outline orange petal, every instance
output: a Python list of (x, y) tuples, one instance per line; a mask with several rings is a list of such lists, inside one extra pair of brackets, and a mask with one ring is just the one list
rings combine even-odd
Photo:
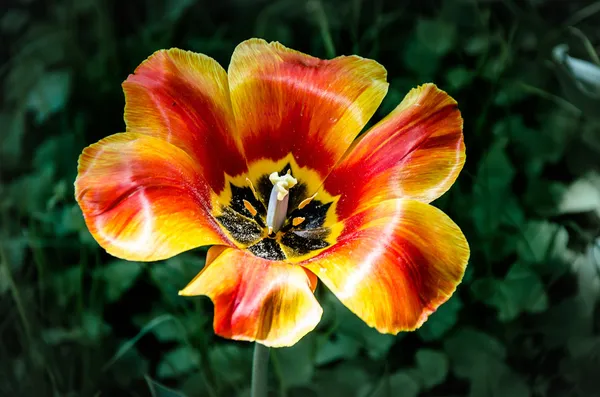
[(316, 327), (322, 314), (322, 309), (313, 294), (317, 279), (311, 272), (299, 266), (277, 261), (270, 261), (255, 256), (249, 252), (231, 248), (214, 247), (209, 250), (208, 255), (211, 259), (193, 281), (181, 291), (179, 295), (207, 295), (213, 301), (215, 308), (214, 329), (217, 334), (226, 338), (249, 341), (256, 341), (271, 347), (291, 346)]
[(76, 198), (82, 210), (89, 230), (101, 246), (112, 255), (128, 260), (149, 261), (164, 259), (193, 248), (203, 245), (228, 243), (210, 214), (209, 188), (193, 160), (182, 150), (160, 139), (140, 134), (124, 133), (110, 136), (86, 148), (80, 157), (75, 189)]
[(371, 117), (387, 92), (386, 71), (381, 65), (374, 61), (355, 56), (344, 56), (329, 60), (322, 60), (287, 48), (277, 42), (269, 43), (259, 39), (252, 39), (239, 44), (234, 52), (228, 72), (233, 106), (237, 127), (244, 146), (245, 154), (249, 163), (264, 158), (276, 161), (291, 153), (300, 167), (310, 167), (325, 176), (343, 154), (360, 131)]
[(345, 228), (337, 244), (302, 264), (317, 275), (344, 304), (370, 326), (383, 333), (395, 333), (405, 330), (413, 330), (423, 324), (429, 315), (451, 296), (463, 276), (469, 256), (469, 247), (460, 229), (441, 211), (427, 204), (413, 200), (396, 200), (382, 202), (345, 220)]
[(432, 84), (426, 84), (410, 91), (399, 106), (387, 117), (364, 134), (325, 181), (325, 188), (332, 196), (341, 195), (337, 208), (338, 216), (342, 219), (377, 202), (394, 198), (409, 198), (428, 203), (440, 196), (449, 189), (457, 177), (465, 162), (465, 149), (462, 130), (463, 122), (455, 100)]
[(235, 130), (226, 72), (215, 60), (204, 55), (177, 49), (157, 51), (140, 65), (135, 71), (123, 84), (126, 99), (125, 116), (127, 131), (146, 134), (164, 139), (185, 151), (192, 156), (201, 168), (201, 173), (217, 194), (224, 188), (224, 174), (236, 175), (246, 170), (242, 153), (235, 138)]

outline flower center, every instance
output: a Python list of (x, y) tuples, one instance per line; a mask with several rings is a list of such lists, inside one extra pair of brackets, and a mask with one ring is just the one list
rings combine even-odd
[(216, 219), (240, 248), (246, 249), (255, 255), (266, 259), (296, 261), (316, 253), (330, 245), (331, 230), (325, 223), (329, 211), (333, 203), (318, 201), (316, 193), (310, 196), (308, 185), (302, 180), (293, 177), (294, 171), (289, 163), (280, 172), (266, 173), (252, 181), (247, 177), (244, 184), (240, 178), (237, 183), (229, 182), (229, 188), (231, 193), (228, 204), (222, 203), (215, 214)]

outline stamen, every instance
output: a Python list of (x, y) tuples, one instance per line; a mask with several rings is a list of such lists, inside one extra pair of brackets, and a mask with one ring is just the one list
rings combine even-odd
[(258, 197), (255, 189), (250, 179), (248, 178), (246, 178), (246, 180), (250, 186), (250, 188), (256, 200), (257, 199), (258, 201)]
[(292, 221), (293, 226), (297, 226), (301, 224), (301, 223), (305, 221), (305, 218), (303, 217), (294, 217)]
[(291, 176), (291, 172), (289, 172), (281, 177), (277, 172), (272, 173), (269, 178), (273, 185), (267, 210), (266, 222), (269, 229), (269, 235), (273, 232), (277, 232), (283, 224), (286, 218), (289, 199), (289, 189), (290, 189), (297, 184), (297, 180)]
[(253, 217), (257, 214), (257, 210), (255, 208), (251, 203), (244, 199), (243, 198), (243, 203), (246, 209), (250, 212)]
[(302, 209), (307, 205), (316, 197), (317, 193), (314, 194), (314, 195), (305, 199), (299, 204), (298, 209)]

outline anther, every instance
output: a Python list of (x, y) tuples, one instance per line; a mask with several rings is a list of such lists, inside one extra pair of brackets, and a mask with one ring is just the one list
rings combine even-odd
[(245, 208), (250, 212), (253, 217), (257, 214), (257, 211), (253, 205), (248, 201), (244, 199), (243, 198), (243, 203)]
[(303, 217), (294, 217), (292, 221), (293, 226), (297, 226), (301, 224), (301, 223), (305, 221), (305, 218)]
[(305, 199), (298, 205), (298, 209), (302, 209), (307, 205), (316, 197), (317, 193), (315, 193), (315, 194), (310, 197), (309, 197)]

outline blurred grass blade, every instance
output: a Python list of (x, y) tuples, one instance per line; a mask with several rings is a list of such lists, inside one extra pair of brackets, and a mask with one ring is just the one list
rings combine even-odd
[(140, 330), (136, 336), (130, 339), (122, 345), (111, 359), (104, 366), (101, 370), (106, 371), (110, 367), (117, 361), (127, 353), (142, 337), (153, 329), (153, 328), (166, 321), (173, 320), (173, 321), (177, 320), (170, 314), (166, 314), (158, 317), (154, 319), (148, 323), (142, 328)]
[(147, 375), (145, 375), (144, 378), (145, 379), (149, 389), (152, 397), (186, 397), (185, 394), (179, 392), (160, 384), (152, 379)]

